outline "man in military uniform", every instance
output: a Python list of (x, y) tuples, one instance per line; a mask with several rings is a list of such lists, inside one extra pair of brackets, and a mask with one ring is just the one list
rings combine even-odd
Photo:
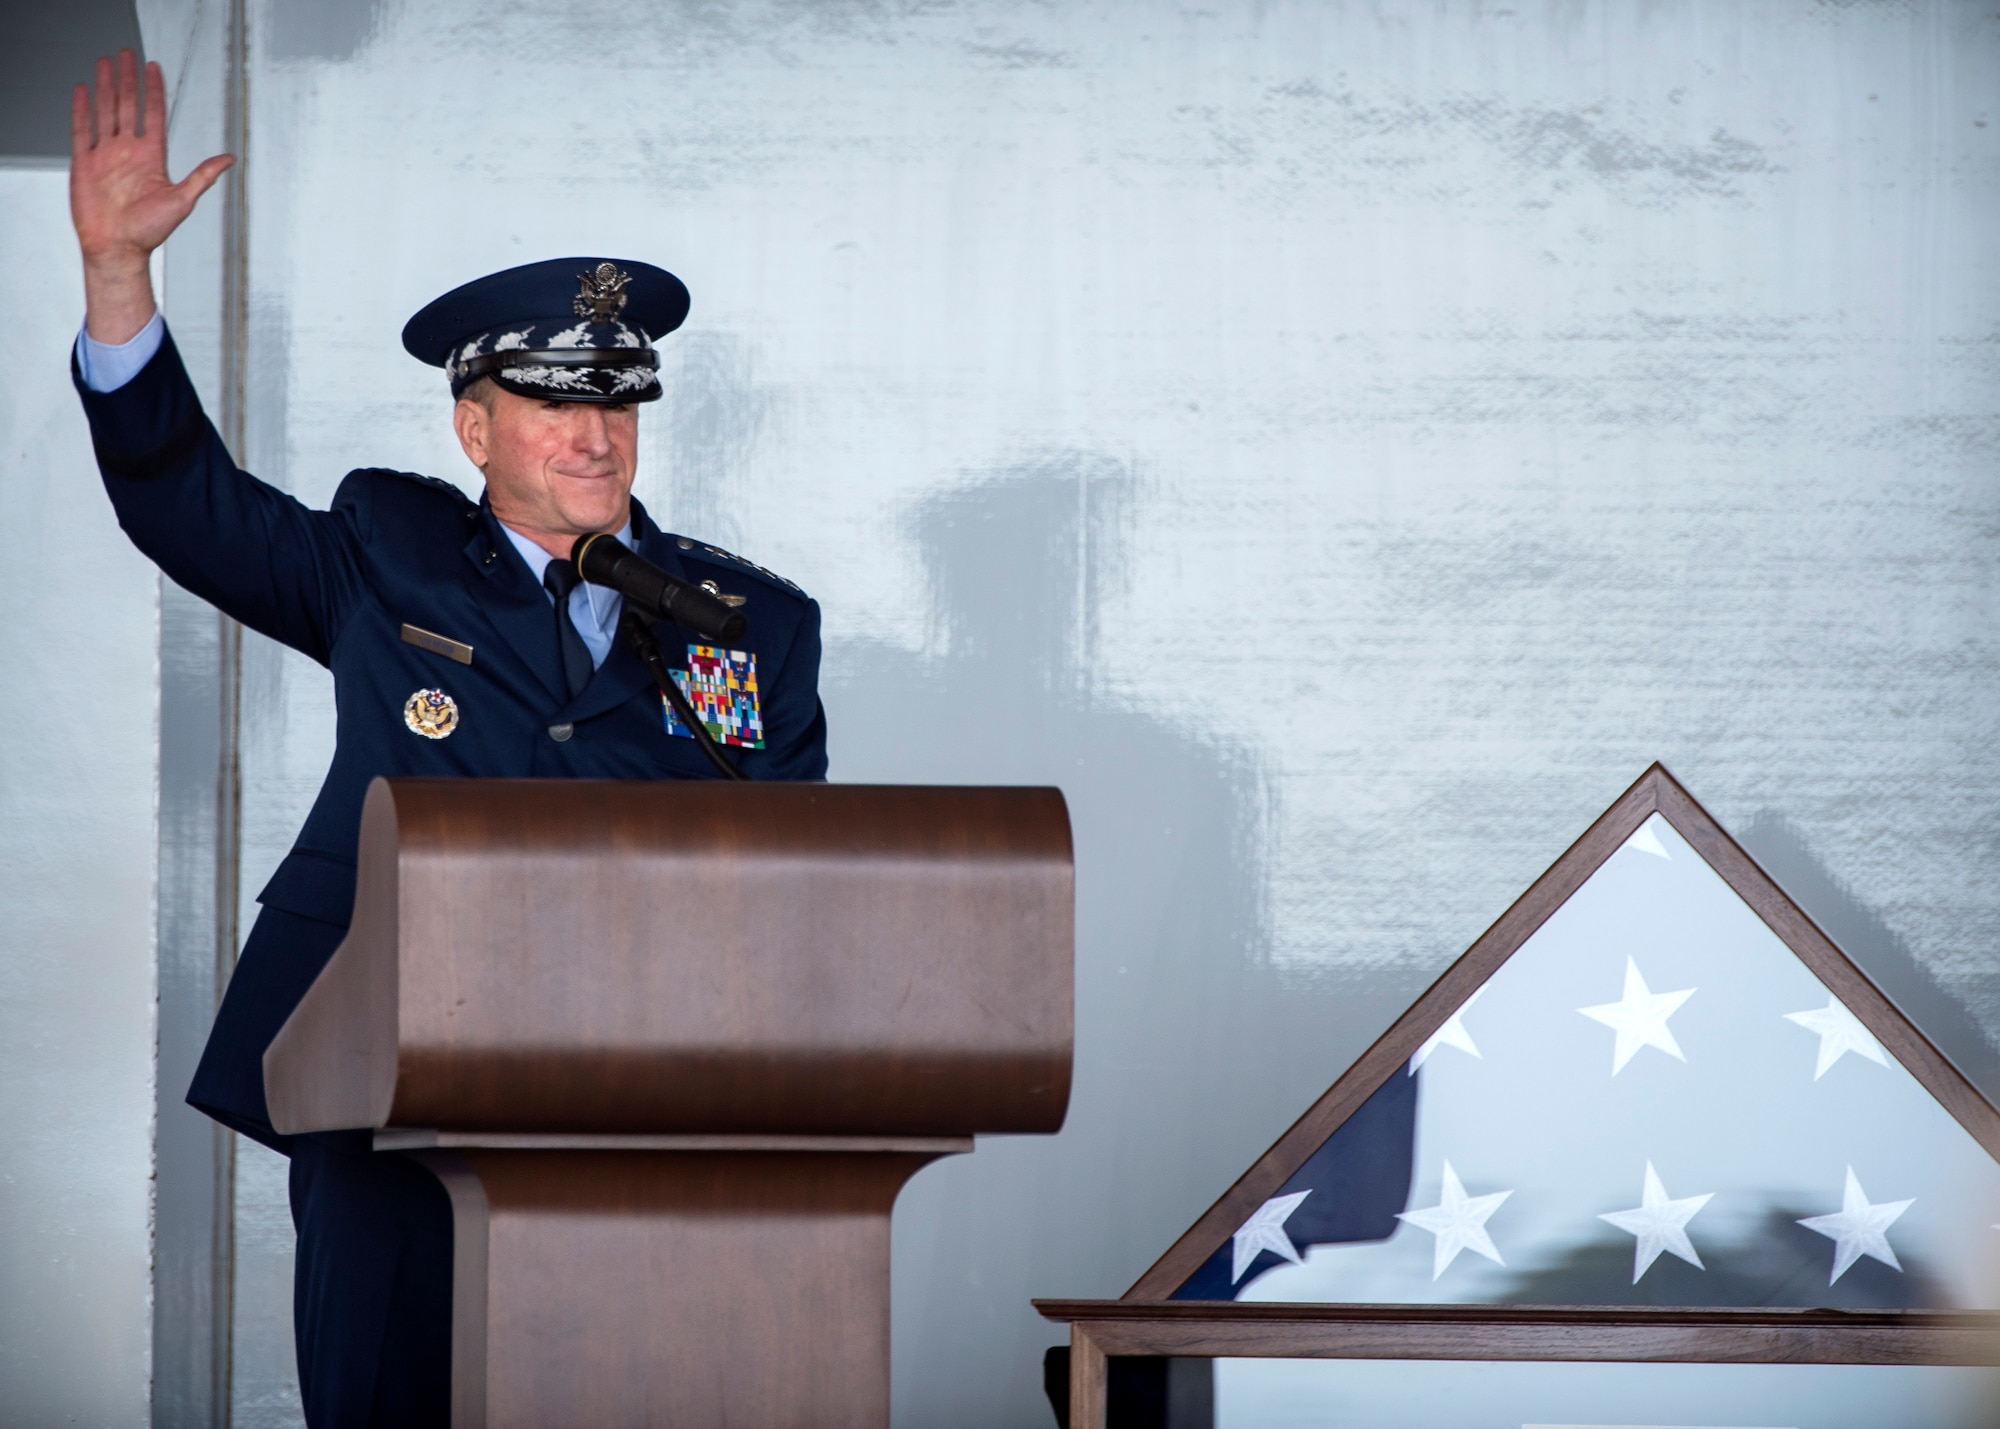
[[(290, 1196), (299, 1239), (294, 1309), (301, 1386), (311, 1427), (444, 1424), (448, 1419), (451, 1215), (444, 1191), (420, 1166), (372, 1151), (366, 1132), (283, 1137), (269, 1125), (261, 1054), (342, 938), (352, 910), (360, 807), (375, 776), (712, 778), (718, 757), (748, 779), (819, 780), (826, 771), (824, 716), (818, 699), (819, 609), (795, 585), (719, 549), (661, 531), (631, 496), (639, 404), (661, 396), (652, 343), (683, 322), (689, 295), (674, 275), (646, 264), (594, 256), (532, 264), (470, 282), (423, 308), (403, 331), (406, 349), (449, 375), (455, 432), (486, 486), (476, 503), (442, 480), (374, 468), (349, 473), (327, 511), (313, 510), (238, 468), (204, 414), (154, 302), (147, 261), (232, 160), (213, 157), (176, 185), (165, 172), (165, 104), (158, 65), (148, 65), (142, 130), (136, 62), (129, 51), (97, 65), (95, 105), (82, 85), (73, 99), (72, 209), (83, 258), (88, 312), (72, 361), (105, 485), (124, 531), (172, 579), (244, 624), (326, 665), (334, 675), (338, 738), (329, 773), (295, 845), (259, 897), (261, 905), (187, 1099), (221, 1122), (291, 1156)], [(741, 606), (750, 630), (734, 650), (662, 620), (649, 626), (714, 745), (702, 750), (620, 628), (621, 596), (581, 580), (568, 555), (579, 536), (605, 532), (672, 576)]]

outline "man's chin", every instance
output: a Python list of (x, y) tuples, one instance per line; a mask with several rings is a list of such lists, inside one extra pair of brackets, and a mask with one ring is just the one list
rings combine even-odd
[(574, 500), (561, 503), (559, 510), (568, 529), (584, 533), (614, 531), (622, 527), (629, 518), (629, 497), (621, 492), (615, 498), (608, 493), (591, 493), (591, 499)]

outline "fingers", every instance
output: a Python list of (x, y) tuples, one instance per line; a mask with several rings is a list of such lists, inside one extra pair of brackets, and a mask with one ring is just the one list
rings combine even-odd
[(136, 58), (129, 48), (119, 50), (117, 66), (116, 114), (117, 132), (123, 136), (131, 136), (137, 131), (138, 103), (139, 91)]
[(113, 61), (108, 57), (99, 57), (95, 66), (95, 141), (103, 144), (115, 133), (115, 102)]
[(70, 124), (73, 166), (91, 149), (91, 131), (89, 101), (89, 85), (79, 82), (72, 90)]
[(158, 62), (150, 60), (145, 67), (144, 127), (146, 137), (164, 146), (166, 130), (166, 112), (164, 92), (163, 73)]
[(205, 160), (176, 185), (176, 192), (184, 198), (187, 207), (190, 211), (195, 201), (212, 186), (235, 161), (234, 155), (220, 154)]

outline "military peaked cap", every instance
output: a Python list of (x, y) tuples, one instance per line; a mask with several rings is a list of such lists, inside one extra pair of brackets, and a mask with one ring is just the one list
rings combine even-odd
[(408, 321), (401, 336), (406, 350), (425, 363), (445, 368), (454, 397), (483, 375), (517, 395), (565, 401), (620, 403), (652, 401), (661, 395), (654, 341), (682, 325), (690, 306), (688, 290), (672, 273), (645, 263), (587, 257), (548, 260), (511, 268), (469, 282), (432, 301)]

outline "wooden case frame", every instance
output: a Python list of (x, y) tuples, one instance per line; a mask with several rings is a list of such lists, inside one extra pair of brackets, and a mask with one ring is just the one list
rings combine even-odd
[(1782, 890), (1658, 762), (1653, 764), (1117, 1301), (1035, 1300), (1045, 1318), (1071, 1324), (1071, 1429), (1104, 1429), (1107, 1355), (1146, 1356), (1940, 1365), (2000, 1365), (2000, 1313), (1737, 1308), (1550, 1307), (1515, 1305), (1385, 1305), (1173, 1300), (1169, 1298), (1379, 1088), (1655, 813), (1663, 817), (1986, 1151), (2000, 1161), (2000, 1112)]

